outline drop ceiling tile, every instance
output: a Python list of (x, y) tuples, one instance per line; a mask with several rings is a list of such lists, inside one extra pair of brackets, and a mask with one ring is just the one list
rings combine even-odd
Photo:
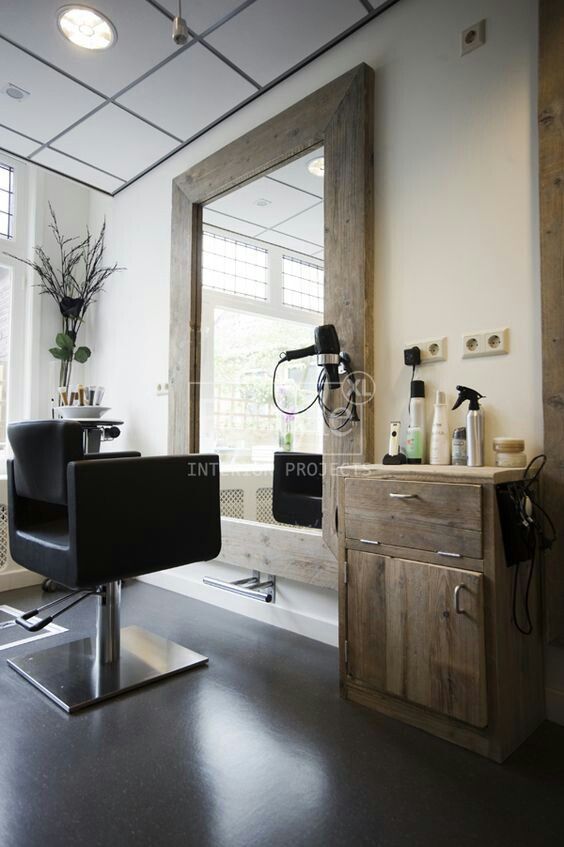
[(46, 141), (105, 101), (66, 77), (4, 41), (0, 39), (0, 90), (11, 83), (27, 91), (31, 95), (21, 100), (15, 100), (0, 92), (0, 123), (41, 141)]
[(4, 127), (0, 127), (0, 148), (21, 156), (28, 156), (34, 150), (38, 148), (38, 143), (30, 140)]
[(209, 42), (260, 83), (266, 83), (277, 77), (335, 37), (366, 15), (366, 9), (356, 0), (258, 0), (209, 35)]
[(65, 175), (79, 180), (107, 192), (112, 193), (124, 184), (123, 182), (107, 175), (96, 169), (78, 162), (59, 152), (46, 148), (35, 156), (31, 161), (43, 165), (44, 165)]
[(92, 6), (109, 18), (116, 28), (118, 36), (117, 42), (106, 51), (90, 51), (72, 44), (59, 33), (57, 22), (57, 11), (64, 4), (63, 0), (1, 0), (0, 31), (26, 48), (106, 95), (113, 95), (177, 49), (171, 37), (171, 22), (161, 13), (144, 0), (95, 0)]
[(313, 160), (323, 156), (323, 148), (319, 148), (311, 152), (270, 173), (269, 177), (276, 180), (301, 189), (322, 198), (324, 191), (324, 179), (313, 175), (308, 170), (308, 164)]
[(251, 237), (255, 236), (263, 229), (255, 224), (250, 223), (213, 210), (206, 206), (203, 211), (203, 220), (204, 224), (208, 224), (228, 231), (233, 233)]
[(188, 139), (255, 92), (255, 88), (203, 46), (196, 44), (188, 49), (125, 93), (118, 101), (170, 132), (184, 139)]
[[(185, 0), (182, 4), (182, 14), (191, 30), (200, 33), (217, 23), (227, 15), (242, 5), (242, 0)], [(173, 14), (177, 14), (178, 4), (175, 0), (161, 0), (161, 4)]]
[[(263, 177), (236, 190), (210, 204), (211, 209), (254, 223), (262, 229), (273, 228), (282, 221), (303, 211), (315, 202), (312, 197), (296, 189)], [(257, 202), (266, 201), (265, 205), (257, 205)]]
[(319, 245), (310, 243), (301, 239), (280, 233), (274, 230), (268, 230), (260, 235), (257, 240), (267, 243), (273, 244), (295, 252), (301, 253), (312, 258), (319, 250)]
[(311, 242), (323, 247), (324, 241), (324, 208), (323, 203), (319, 203), (318, 205), (303, 212), (290, 220), (283, 223), (276, 227), (279, 232)]
[(56, 141), (55, 148), (102, 169), (122, 179), (130, 179), (168, 153), (178, 144), (173, 139), (114, 105), (110, 104), (104, 107)]

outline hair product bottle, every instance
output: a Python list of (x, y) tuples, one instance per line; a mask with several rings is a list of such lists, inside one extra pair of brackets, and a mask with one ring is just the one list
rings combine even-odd
[(425, 385), (423, 380), (412, 380), (411, 384), (409, 414), (409, 422), (407, 430), (406, 445), (407, 464), (421, 464), (425, 462)]
[(430, 444), (430, 464), (435, 465), (450, 465), (450, 441), (448, 419), (448, 413), (445, 392), (437, 390), (436, 394)]
[(483, 413), (479, 402), (484, 396), (474, 389), (464, 386), (456, 386), (459, 395), (452, 409), (457, 409), (464, 401), (469, 401), (469, 406), (466, 419), (467, 441), (467, 464), (471, 467), (480, 467), (484, 465), (484, 426)]

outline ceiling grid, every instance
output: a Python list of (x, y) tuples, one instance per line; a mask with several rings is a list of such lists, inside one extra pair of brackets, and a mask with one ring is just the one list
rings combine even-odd
[[(93, 7), (109, 19), (117, 31), (117, 42), (105, 51), (90, 51), (69, 43), (57, 29), (57, 15), (63, 0), (3, 0), (0, 20), (0, 149), (112, 195), (117, 193), (251, 101), (267, 91), (400, 0), (243, 0), (183, 0), (190, 41), (179, 48), (171, 38), (171, 22), (177, 12), (177, 0), (97, 0)], [(10, 84), (30, 93), (20, 101), (12, 100), (4, 91)]]

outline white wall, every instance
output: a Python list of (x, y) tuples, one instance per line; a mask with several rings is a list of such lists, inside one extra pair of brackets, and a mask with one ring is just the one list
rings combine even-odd
[[(493, 434), (523, 435), (531, 456), (541, 445), (542, 429), (535, 112), (536, 44), (536, 3), (526, 0), (402, 0), (398, 5), (281, 85), (235, 115), (112, 200), (92, 198), (93, 223), (108, 217), (108, 258), (128, 267), (119, 279), (111, 280), (97, 312), (92, 378), (107, 386), (107, 400), (128, 421), (121, 446), (139, 447), (146, 454), (166, 451), (167, 398), (155, 396), (156, 383), (167, 379), (168, 347), (171, 181), (177, 174), (362, 61), (372, 65), (376, 74), (375, 178), (376, 214), (376, 321), (377, 454), (385, 453), (389, 420), (406, 413), (409, 373), (402, 360), (403, 343), (437, 335), (449, 336), (449, 361), (421, 369), (429, 391), (440, 385), (454, 401), (454, 385), (465, 382), (487, 395), (487, 444)], [(281, 610), (315, 619), (310, 634), (335, 638), (336, 598), (281, 580)], [(460, 352), (462, 332), (507, 326), (512, 330), (510, 356), (462, 362)], [(486, 16), (487, 45), (462, 59), (459, 54), (459, 31)], [(202, 596), (199, 567), (185, 568), (183, 590)], [(208, 599), (234, 609), (241, 602), (208, 588)], [(248, 614), (258, 614), (258, 605), (246, 600)]]
[[(58, 307), (50, 297), (39, 294), (38, 281), (32, 270), (4, 253), (4, 251), (25, 259), (32, 259), (34, 246), (42, 245), (56, 268), (60, 267), (59, 252), (49, 226), (48, 203), (53, 205), (61, 230), (65, 236), (84, 235), (89, 222), (92, 191), (68, 179), (36, 167), (6, 154), (0, 154), (2, 159), (16, 168), (16, 226), (14, 240), (0, 242), (0, 265), (10, 271), (12, 287), (11, 322), (10, 330), (9, 419), (48, 417), (50, 413), (50, 398), (58, 382), (59, 367), (48, 351), (54, 344), (56, 334), (62, 328)], [(86, 373), (77, 369), (76, 376), (80, 380)], [(90, 327), (86, 326), (84, 338), (88, 337)]]

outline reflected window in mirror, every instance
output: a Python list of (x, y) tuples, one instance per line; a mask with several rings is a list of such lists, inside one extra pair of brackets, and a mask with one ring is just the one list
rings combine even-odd
[[(306, 452), (321, 452), (322, 429), (317, 407), (302, 415), (281, 414), (272, 403), (272, 372), (282, 350), (308, 346), (312, 343), (314, 327), (322, 322), (322, 312), (306, 308), (303, 304), (316, 303), (322, 306), (318, 291), (318, 281), (323, 274), (322, 266), (284, 255), (280, 249), (265, 249), (205, 229), (203, 250), (202, 365), (201, 406), (201, 450), (219, 452), (223, 465), (236, 465), (245, 470), (272, 469), (274, 450), (296, 450)], [(279, 373), (277, 394), (280, 405), (290, 412), (307, 406), (315, 394), (318, 370), (315, 358), (284, 364)], [(316, 278), (290, 290), (292, 297), (301, 305), (276, 307), (288, 291), (279, 284), (287, 279), (281, 270), (287, 262), (297, 263), (302, 271), (308, 271)]]

